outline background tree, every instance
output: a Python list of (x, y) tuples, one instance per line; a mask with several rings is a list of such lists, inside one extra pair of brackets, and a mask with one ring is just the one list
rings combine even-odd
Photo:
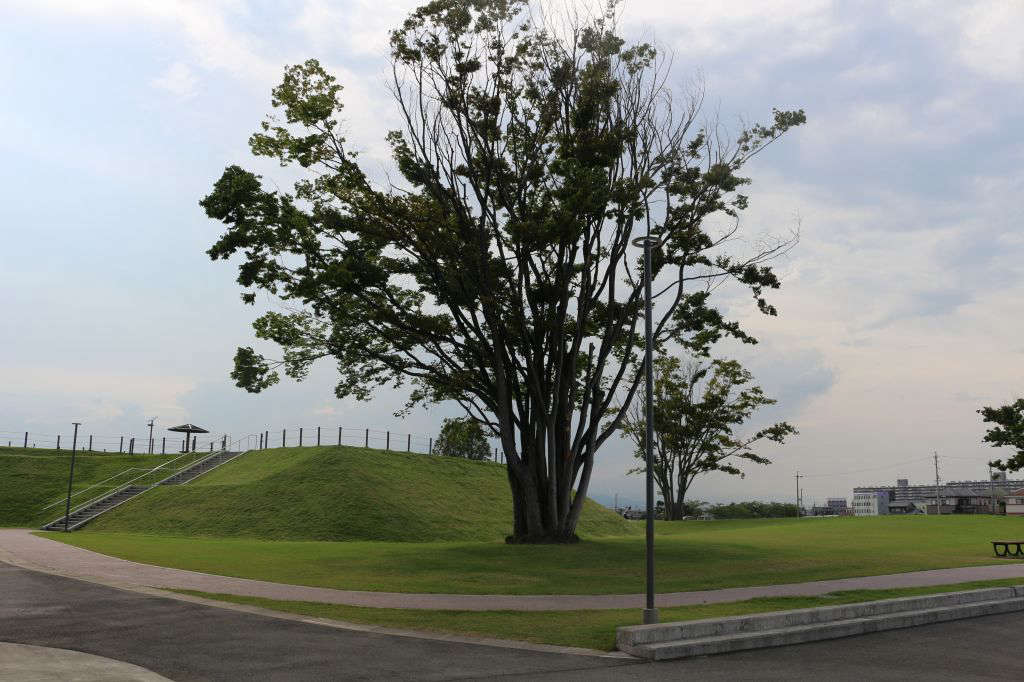
[(1001, 471), (1010, 471), (1014, 472), (1024, 469), (1024, 399), (1018, 399), (1011, 404), (994, 408), (990, 407), (984, 407), (977, 412), (982, 415), (983, 422), (995, 424), (987, 430), (984, 440), (993, 447), (1007, 447), (1016, 448), (1016, 453), (1004, 462), (999, 460), (990, 461), (990, 466)]
[[(668, 520), (679, 520), (685, 515), (685, 496), (695, 478), (710, 471), (719, 471), (735, 475), (744, 475), (735, 463), (740, 460), (769, 465), (770, 460), (755, 453), (752, 448), (758, 442), (768, 440), (780, 444), (798, 431), (786, 422), (779, 422), (748, 436), (739, 436), (736, 432), (759, 408), (775, 404), (775, 400), (766, 396), (761, 387), (752, 384), (753, 376), (735, 360), (693, 361), (685, 366), (676, 357), (660, 357), (655, 361), (654, 430), (653, 475), (667, 506)], [(635, 456), (642, 464), (628, 473), (644, 473), (646, 469), (645, 437), (646, 429), (643, 409), (636, 404), (623, 425), (623, 433), (636, 443)]]
[(317, 358), (334, 358), (341, 376), (335, 394), (366, 399), (378, 385), (411, 383), (409, 405), (452, 400), (501, 441), (513, 500), (513, 541), (573, 541), (597, 452), (625, 415), (642, 377), (642, 275), (632, 237), (647, 232), (662, 239), (652, 269), (657, 295), (655, 346), (672, 341), (700, 351), (724, 335), (754, 341), (712, 305), (711, 292), (729, 280), (749, 290), (762, 313), (776, 314), (762, 293), (780, 283), (765, 262), (790, 248), (796, 237), (768, 242), (748, 253), (735, 253), (738, 217), (747, 204), (740, 170), (748, 160), (805, 118), (802, 111), (774, 111), (772, 122), (741, 129), (733, 140), (717, 124), (699, 125), (700, 94), (679, 101), (666, 86), (667, 64), (649, 44), (626, 45), (614, 32), (615, 3), (590, 20), (554, 22), (526, 0), (436, 0), (416, 10), (391, 34), (392, 90), (404, 128), (387, 135), (399, 176), (374, 183), (339, 130), (341, 86), (314, 59), (288, 69), (271, 102), (283, 115), (269, 117), (249, 142), (253, 153), (309, 170), (291, 194), (263, 188), (260, 176), (230, 165), (200, 205), (227, 229), (207, 253), (216, 260), (242, 255), (238, 279), (250, 304), (259, 288), (290, 303), (288, 312), (268, 312), (253, 323), (258, 337), (279, 344), (284, 356), (270, 360), (251, 348), (239, 348), (232, 376), (240, 387), (257, 392), (278, 381), (278, 368), (301, 380)]
[(445, 418), (442, 428), (432, 453), (446, 456), (467, 458), (473, 460), (484, 460), (488, 458), (490, 451), (485, 434), (479, 422), (466, 418)]

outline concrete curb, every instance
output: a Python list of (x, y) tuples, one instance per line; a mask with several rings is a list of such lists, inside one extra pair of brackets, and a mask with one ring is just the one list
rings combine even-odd
[(617, 629), (617, 645), (620, 650), (649, 660), (664, 660), (778, 646), (823, 640), (1024, 610), (1024, 585), (927, 595), (836, 606), (715, 619), (622, 627)]

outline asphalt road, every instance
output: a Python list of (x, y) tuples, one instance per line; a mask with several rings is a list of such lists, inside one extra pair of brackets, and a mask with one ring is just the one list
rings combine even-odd
[(579, 680), (659, 679), (748, 680), (1006, 680), (1024, 679), (1024, 613), (1008, 614), (810, 644), (656, 664), (617, 659), (540, 652), (343, 630), (162, 598), (27, 570), (0, 563), (0, 641), (76, 650), (135, 664), (177, 681), (196, 680), (480, 679)]

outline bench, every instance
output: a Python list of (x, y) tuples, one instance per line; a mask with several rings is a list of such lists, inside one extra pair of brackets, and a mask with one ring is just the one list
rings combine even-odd
[(993, 551), (997, 557), (1024, 557), (1024, 550), (1021, 549), (1024, 544), (1024, 540), (1014, 541), (1007, 541), (992, 541)]

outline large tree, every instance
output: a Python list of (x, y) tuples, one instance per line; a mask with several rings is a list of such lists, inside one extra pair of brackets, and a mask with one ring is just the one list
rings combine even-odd
[(1011, 447), (1017, 451), (1004, 462), (1000, 459), (990, 462), (991, 466), (1002, 471), (1018, 471), (1024, 468), (1024, 397), (1007, 405), (996, 407), (984, 407), (977, 412), (982, 415), (983, 422), (993, 424), (987, 431), (983, 440), (993, 447)]
[[(654, 362), (656, 376), (654, 385), (653, 422), (654, 431), (652, 473), (666, 504), (666, 519), (677, 520), (684, 516), (686, 495), (696, 477), (712, 471), (743, 475), (737, 464), (745, 461), (765, 465), (771, 461), (755, 451), (755, 445), (766, 440), (781, 444), (797, 430), (786, 422), (779, 422), (747, 434), (739, 432), (759, 408), (775, 404), (776, 400), (768, 397), (760, 386), (753, 384), (753, 375), (734, 360), (704, 361), (696, 358), (685, 364), (678, 357), (662, 357)], [(628, 473), (645, 473), (646, 423), (643, 410), (635, 406), (624, 423), (623, 432), (636, 444), (635, 457), (642, 463)]]
[(201, 205), (227, 228), (208, 253), (216, 259), (242, 254), (238, 280), (249, 303), (260, 288), (290, 303), (288, 311), (263, 314), (254, 324), (258, 337), (281, 345), (284, 357), (269, 360), (251, 348), (239, 348), (232, 375), (240, 387), (257, 392), (278, 381), (277, 368), (300, 380), (317, 358), (334, 358), (341, 376), (335, 394), (366, 399), (376, 386), (410, 384), (409, 406), (452, 400), (500, 439), (515, 508), (511, 541), (572, 541), (598, 450), (617, 428), (635, 396), (642, 372), (642, 275), (633, 237), (648, 232), (663, 241), (652, 258), (657, 297), (654, 346), (674, 342), (699, 351), (724, 335), (754, 341), (712, 305), (711, 290), (730, 280), (749, 290), (762, 313), (776, 314), (762, 293), (780, 283), (765, 262), (792, 246), (794, 237), (766, 242), (746, 253), (735, 253), (739, 214), (747, 205), (741, 168), (750, 158), (804, 119), (803, 111), (774, 111), (771, 123), (745, 127), (729, 142), (719, 125), (699, 125), (700, 96), (675, 100), (666, 84), (668, 63), (648, 44), (627, 45), (614, 32), (615, 3), (592, 18), (552, 20), (526, 0), (434, 0), (415, 11), (390, 36), (393, 76), (389, 83), (403, 126), (387, 136), (400, 177), (373, 178), (340, 132), (341, 86), (314, 60), (288, 68), (271, 101), (284, 116), (268, 118), (250, 141), (252, 152), (309, 171), (290, 194), (264, 188), (260, 176), (230, 165)]

